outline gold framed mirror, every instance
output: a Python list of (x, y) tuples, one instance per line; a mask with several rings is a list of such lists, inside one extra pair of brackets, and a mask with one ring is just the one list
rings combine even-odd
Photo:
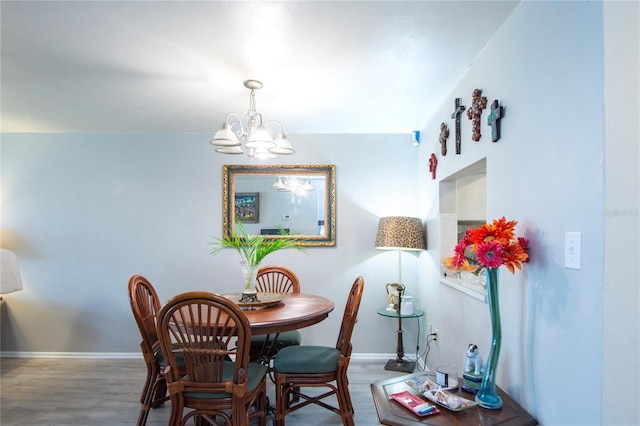
[(223, 165), (223, 234), (230, 236), (234, 231), (236, 217), (241, 221), (244, 227), (250, 235), (273, 235), (273, 238), (281, 237), (280, 229), (284, 229), (288, 237), (299, 239), (304, 246), (334, 246), (336, 242), (336, 181), (335, 165)]

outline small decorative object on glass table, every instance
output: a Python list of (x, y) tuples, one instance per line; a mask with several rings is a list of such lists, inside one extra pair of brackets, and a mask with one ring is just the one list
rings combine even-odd
[[(299, 240), (292, 238), (270, 238), (266, 235), (250, 235), (238, 218), (235, 219), (235, 227), (239, 229), (239, 234), (233, 231), (232, 235), (226, 235), (221, 238), (216, 238), (210, 243), (214, 248), (211, 252), (212, 256), (218, 253), (224, 248), (233, 248), (241, 255), (242, 259), (240, 263), (244, 279), (244, 289), (238, 302), (253, 304), (260, 302), (255, 286), (257, 273), (260, 266), (260, 262), (268, 255), (279, 250), (292, 248), (306, 253), (306, 248), (301, 246)], [(280, 235), (286, 235), (285, 229), (280, 229)]]
[(424, 315), (424, 312), (414, 309), (412, 313), (407, 315), (400, 313), (403, 311), (390, 311), (385, 308), (377, 310), (377, 313), (382, 316), (392, 318), (398, 318), (398, 320), (396, 359), (389, 359), (385, 367), (386, 370), (405, 372), (410, 373), (414, 371), (416, 363), (415, 361), (409, 361), (404, 359), (403, 334), (402, 323), (402, 319), (413, 318), (418, 318)]
[(508, 221), (503, 217), (476, 228), (468, 230), (455, 248), (454, 256), (444, 259), (445, 267), (451, 270), (462, 269), (468, 269), (470, 263), (465, 257), (465, 251), (469, 246), (472, 252), (475, 252), (480, 266), (486, 268), (487, 284), (487, 294), (492, 330), (492, 342), (481, 386), (475, 398), (481, 407), (489, 409), (499, 409), (503, 406), (503, 402), (496, 389), (496, 373), (501, 344), (501, 326), (498, 291), (498, 268), (503, 265), (513, 274), (516, 269), (521, 269), (521, 264), (529, 261), (528, 250), (528, 240), (521, 237), (516, 238), (514, 229), (518, 221)]
[(400, 297), (399, 292), (400, 290), (404, 291), (404, 285), (397, 283), (386, 283), (386, 293), (387, 291), (386, 297), (388, 305), (386, 309), (389, 311), (399, 311)]

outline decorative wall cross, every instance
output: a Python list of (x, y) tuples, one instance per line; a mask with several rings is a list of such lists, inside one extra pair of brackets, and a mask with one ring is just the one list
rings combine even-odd
[(472, 122), (473, 129), (472, 130), (472, 140), (476, 142), (480, 140), (481, 136), (480, 129), (480, 122), (482, 110), (486, 109), (487, 103), (486, 97), (481, 97), (482, 90), (478, 89), (474, 89), (472, 97), (472, 105), (467, 111), (467, 116)]
[(441, 145), (441, 152), (442, 156), (446, 156), (447, 152), (447, 148), (446, 143), (447, 143), (447, 139), (449, 136), (449, 131), (447, 126), (445, 122), (441, 123), (441, 131), (439, 137), (439, 141)]
[(434, 180), (436, 179), (436, 170), (438, 161), (435, 155), (435, 153), (432, 153), (429, 160), (429, 170), (431, 173), (433, 181)]
[(461, 98), (455, 98), (455, 109), (451, 116), (452, 119), (455, 119), (456, 145), (456, 154), (461, 154), (461, 133), (460, 120), (460, 116), (465, 109), (465, 105), (461, 105)]
[(500, 138), (500, 121), (503, 117), (503, 107), (499, 105), (498, 100), (494, 100), (491, 105), (491, 112), (489, 116), (487, 122), (491, 127), (492, 131), (492, 141), (497, 142)]

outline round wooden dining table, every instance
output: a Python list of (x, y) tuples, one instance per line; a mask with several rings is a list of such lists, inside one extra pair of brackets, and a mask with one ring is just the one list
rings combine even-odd
[(260, 309), (244, 311), (251, 325), (252, 334), (257, 335), (274, 334), (306, 327), (316, 324), (324, 320), (334, 308), (334, 303), (330, 300), (324, 297), (316, 295), (301, 293), (296, 294), (286, 294), (284, 299), (276, 305)]

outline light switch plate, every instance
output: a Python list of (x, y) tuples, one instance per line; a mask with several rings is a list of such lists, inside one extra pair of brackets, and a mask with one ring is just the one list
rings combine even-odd
[(565, 267), (567, 268), (581, 270), (581, 232), (565, 232)]

